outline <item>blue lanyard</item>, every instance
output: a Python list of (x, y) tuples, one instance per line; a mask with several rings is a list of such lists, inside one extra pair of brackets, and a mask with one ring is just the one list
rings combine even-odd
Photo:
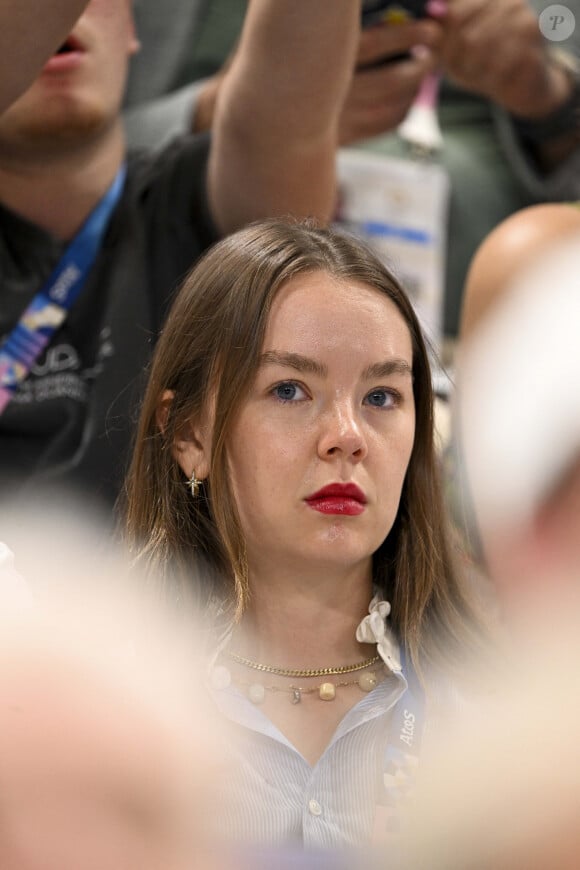
[(392, 716), (388, 739), (383, 755), (382, 778), (382, 791), (379, 803), (376, 808), (373, 841), (377, 845), (385, 844), (394, 845), (400, 831), (400, 812), (412, 792), (418, 767), (424, 727), (424, 694), (412, 667), (405, 660), (404, 652), (400, 652), (403, 673), (407, 679), (407, 687), (395, 705)]
[(47, 281), (25, 310), (19, 321), (0, 347), (0, 415), (10, 400), (56, 332), (60, 328), (80, 293), (98, 252), (111, 215), (121, 196), (126, 176), (126, 167), (123, 163), (110, 187), (89, 216), (66, 250)]

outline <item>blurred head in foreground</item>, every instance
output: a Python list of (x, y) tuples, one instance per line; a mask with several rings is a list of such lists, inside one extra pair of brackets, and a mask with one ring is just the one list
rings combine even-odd
[[(2, 533), (16, 554), (23, 552), (22, 564), (35, 598), (28, 604), (10, 594), (11, 571), (0, 577), (0, 867), (10, 870), (214, 870), (213, 846), (206, 832), (206, 814), (212, 812), (211, 783), (215, 775), (216, 727), (204, 702), (196, 654), (173, 621), (132, 594), (122, 562), (115, 557), (96, 558), (90, 533), (66, 515), (35, 517), (32, 512), (25, 518), (2, 521)], [(57, 529), (66, 530), (66, 539), (54, 535)]]
[[(461, 355), (458, 406), (461, 438), (471, 493), (490, 573), (507, 600), (515, 596), (518, 609), (538, 595), (553, 598), (554, 593), (573, 590), (580, 579), (580, 345), (578, 334), (580, 314), (580, 212), (564, 205), (526, 210), (497, 229), (477, 255), (470, 278), (474, 291), (497, 279), (497, 260), (502, 261), (502, 285), (493, 287), (494, 302), (465, 342)], [(559, 214), (565, 230), (556, 238), (551, 230)], [(547, 237), (540, 245), (538, 241), (543, 227)]]
[[(483, 245), (473, 263), (469, 293), (486, 293), (485, 316), (473, 319), (461, 350), (458, 407), (469, 488), (491, 578), (500, 590), (508, 630), (486, 698), (458, 718), (441, 736), (440, 752), (424, 764), (409, 837), (406, 868), (440, 870), (567, 870), (580, 866), (580, 767), (577, 746), (580, 723), (580, 696), (577, 673), (580, 656), (580, 344), (580, 213), (567, 206), (528, 209), (501, 225)], [(473, 672), (473, 684), (480, 684), (480, 673)], [(557, 223), (565, 232), (552, 231)]]

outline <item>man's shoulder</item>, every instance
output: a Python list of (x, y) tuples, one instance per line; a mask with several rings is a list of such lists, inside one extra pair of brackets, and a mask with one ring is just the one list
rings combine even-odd
[(177, 175), (183, 174), (190, 185), (204, 181), (210, 147), (210, 134), (184, 135), (175, 138), (161, 149), (149, 149), (141, 148), (129, 149), (127, 156), (128, 175), (139, 189), (145, 189), (153, 185), (166, 183)]
[(140, 150), (131, 150), (127, 157), (128, 171), (124, 202), (138, 211), (141, 220), (154, 228), (156, 234), (178, 235), (182, 242), (189, 245), (192, 233), (199, 244), (199, 252), (213, 244), (220, 237), (214, 221), (207, 193), (207, 169), (210, 147), (210, 135), (204, 134), (197, 136), (187, 135), (177, 138), (158, 151)]

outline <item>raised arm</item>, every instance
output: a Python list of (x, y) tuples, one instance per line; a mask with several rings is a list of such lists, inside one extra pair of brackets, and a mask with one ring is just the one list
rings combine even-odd
[(209, 171), (209, 200), (214, 218), (221, 232), (229, 232), (251, 220), (267, 216), (284, 215), (311, 216), (325, 221), (331, 217), (335, 192), (335, 156), (339, 115), (351, 78), (359, 36), (360, 0), (336, 0), (314, 3), (310, 0), (251, 0), (238, 49), (219, 93)]
[(32, 82), (48, 58), (65, 38), (87, 4), (88, 0), (1, 0), (0, 7), (0, 112), (4, 111)]

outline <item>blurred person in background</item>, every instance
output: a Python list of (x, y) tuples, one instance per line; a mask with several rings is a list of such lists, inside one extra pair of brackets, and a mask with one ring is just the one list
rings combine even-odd
[(39, 5), (28, 0), (6, 0), (2, 7), (0, 86), (0, 112), (24, 92), (59, 43), (66, 35), (86, 5), (88, 0), (42, 0), (42, 11), (46, 11), (46, 25), (34, 40), (30, 40), (29, 33), (30, 23), (33, 13), (39, 11)]
[[(50, 26), (51, 47), (43, 36), (29, 77), (33, 77), (52, 46), (54, 52), (25, 93), (4, 108), (0, 123), (0, 475), (4, 492), (11, 485), (25, 502), (40, 488), (67, 484), (110, 511), (120, 488), (141, 377), (173, 291), (199, 253), (219, 236), (255, 218), (287, 213), (328, 220), (334, 201), (336, 124), (353, 63), (359, 10), (352, 0), (312, 6), (306, 19), (292, 0), (255, 0), (249, 10), (239, 50), (224, 83), (211, 137), (189, 137), (159, 153), (127, 153), (121, 115), (121, 105), (129, 60), (138, 48), (130, 0), (91, 0), (68, 35)], [(2, 20), (13, 14), (18, 25), (6, 30), (19, 44), (17, 73), (7, 64), (5, 99), (14, 99), (25, 77), (25, 65), (44, 19), (29, 13), (26, 26), (11, 2), (2, 12)], [(15, 42), (5, 52), (13, 60)]]
[[(575, 198), (580, 192), (580, 158), (577, 108), (579, 99), (580, 5), (577, 0), (565, 3), (565, 20), (549, 21), (550, 0), (436, 0), (426, 3), (422, 18), (375, 26), (361, 31), (355, 70), (338, 127), (340, 144), (399, 159), (414, 159), (413, 149), (397, 135), (397, 128), (408, 113), (426, 75), (436, 70), (443, 75), (438, 102), (438, 115), (443, 137), (442, 145), (424, 149), (427, 163), (441, 164), (450, 177), (451, 189), (444, 235), (447, 239), (442, 322), (444, 335), (455, 339), (459, 330), (465, 275), (475, 250), (487, 234), (508, 215), (535, 202)], [(172, 133), (210, 128), (224, 72), (222, 65), (235, 49), (247, 0), (171, 0), (167, 12), (152, 0), (137, 0), (136, 13), (142, 48), (132, 62), (126, 106), (129, 140), (156, 148)], [(390, 4), (402, 11), (412, 6), (402, 1)]]

